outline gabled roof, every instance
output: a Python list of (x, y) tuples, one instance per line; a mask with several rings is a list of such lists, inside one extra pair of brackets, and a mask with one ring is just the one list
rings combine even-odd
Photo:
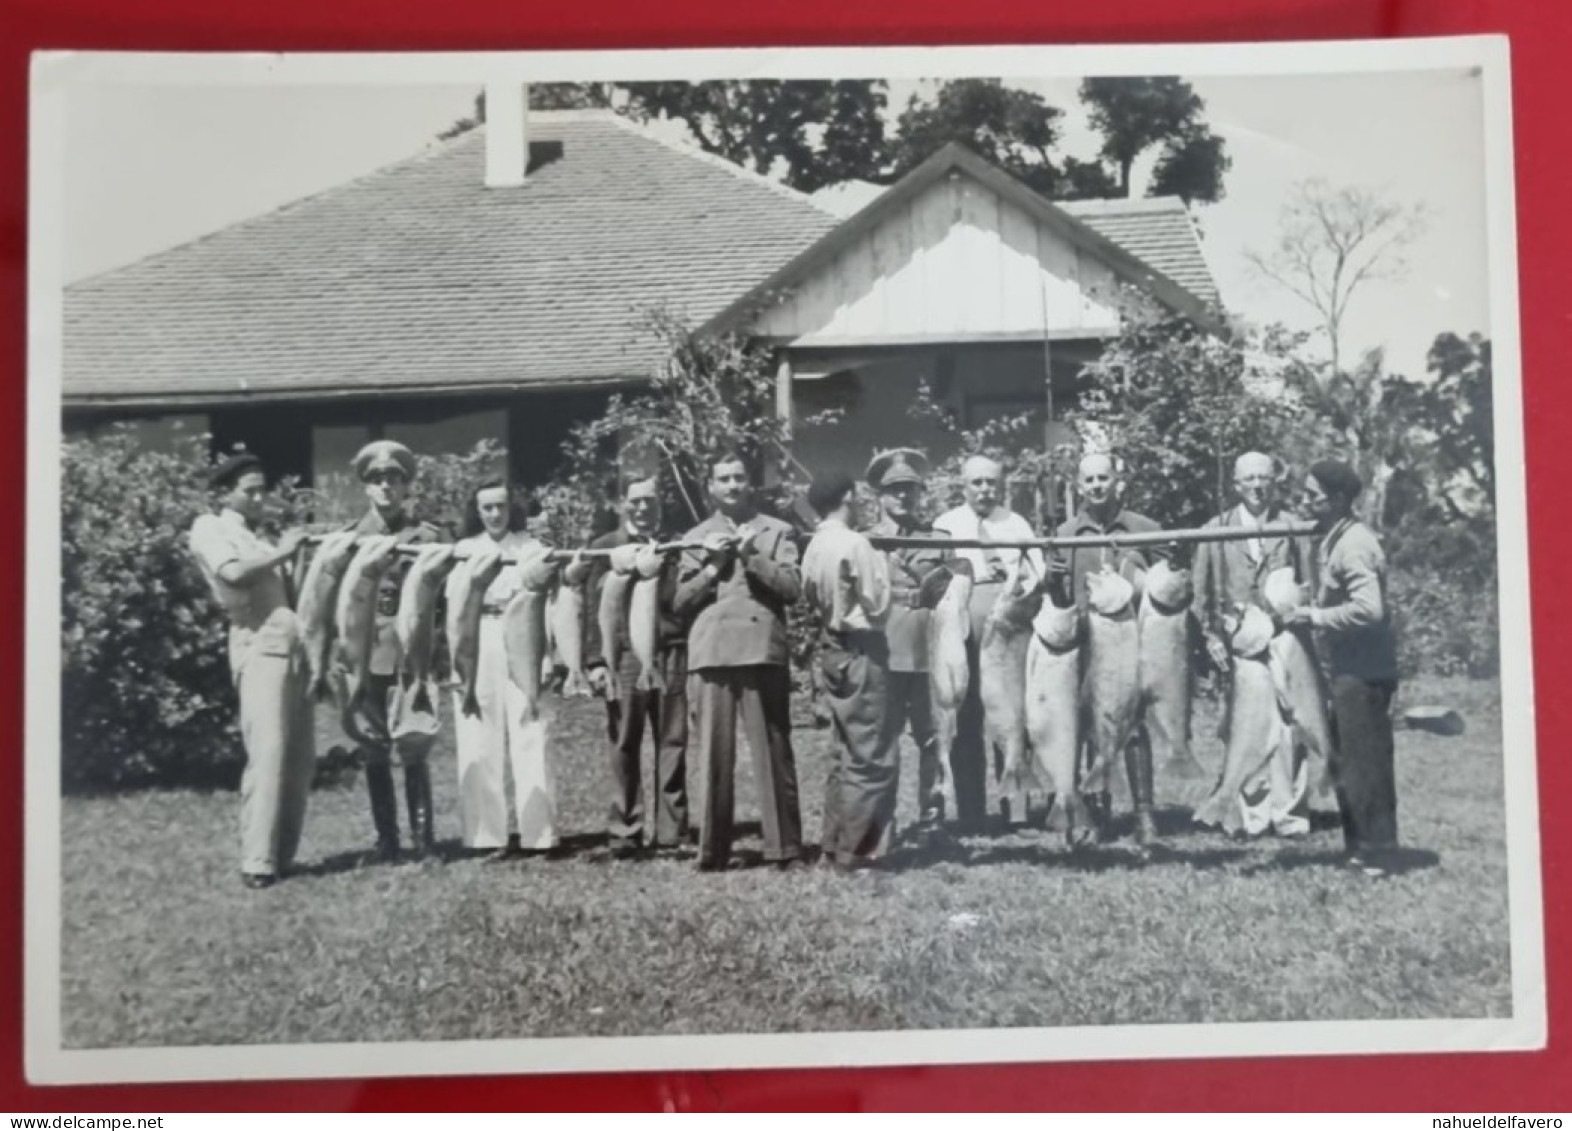
[[(1024, 210), (1028, 215), (1109, 266), (1120, 279), (1145, 289), (1167, 308), (1210, 328), (1220, 325), (1209, 307), (1217, 301), (1217, 293), (1187, 211), (1175, 217), (1171, 199), (1084, 202), (1079, 205), (1049, 201), (1017, 179), (958, 143), (951, 142), (871, 201), (854, 209), (855, 192), (821, 200), (821, 206), (850, 213), (831, 231), (721, 313), (709, 325), (710, 329), (739, 324), (772, 298), (826, 266), (890, 215), (955, 169), (965, 173)], [(1188, 286), (1134, 250), (1139, 246), (1190, 279)]]
[(1215, 305), (1219, 299), (1218, 289), (1205, 260), (1196, 227), (1183, 200), (1176, 196), (1146, 198), (1082, 200), (1056, 202), (1058, 207), (1182, 286), (1204, 302)]
[(635, 311), (661, 303), (699, 325), (833, 228), (837, 221), (801, 194), (689, 146), (668, 142), (610, 112), (531, 112), (531, 172), (523, 188), (484, 188), (484, 126), (393, 166), (190, 243), (66, 288), (63, 393), (66, 404), (190, 404), (404, 392), (603, 384), (645, 377), (660, 360), (659, 343), (635, 333)]

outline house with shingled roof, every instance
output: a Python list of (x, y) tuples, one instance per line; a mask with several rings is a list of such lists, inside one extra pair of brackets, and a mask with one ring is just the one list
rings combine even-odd
[(220, 450), (242, 441), (278, 471), (312, 482), (343, 469), (362, 443), (386, 436), (424, 452), (467, 449), (485, 436), (504, 442), (515, 481), (539, 484), (555, 469), (560, 445), (573, 424), (599, 413), (612, 392), (638, 387), (663, 359), (640, 313), (661, 306), (699, 328), (745, 331), (777, 351), (781, 412), (799, 415), (836, 404), (848, 414), (836, 429), (801, 429), (793, 444), (803, 464), (861, 467), (873, 447), (918, 443), (938, 455), (946, 439), (900, 411), (923, 384), (967, 427), (1002, 413), (1039, 412), (1051, 440), (1056, 406), (1073, 395), (1076, 374), (1138, 304), (1211, 320), (1217, 294), (1187, 211), (1172, 200), (1051, 203), (965, 148), (949, 145), (894, 186), (825, 203), (605, 111), (525, 112), (522, 88), (488, 89), (489, 123), (385, 169), (65, 289), (63, 411), (68, 433), (131, 419), (155, 445), (173, 424), (209, 432)]

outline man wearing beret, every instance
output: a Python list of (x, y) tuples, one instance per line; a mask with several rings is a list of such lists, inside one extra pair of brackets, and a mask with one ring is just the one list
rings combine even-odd
[(1285, 624), (1311, 625), (1323, 635), (1335, 728), (1336, 758), (1332, 767), (1349, 865), (1374, 879), (1387, 875), (1399, 844), (1391, 705), (1398, 683), (1396, 640), (1388, 594), (1386, 561), (1378, 537), (1353, 515), (1353, 504), (1364, 487), (1353, 467), (1339, 460), (1322, 460), (1312, 466), (1305, 482), (1305, 508), (1321, 536), (1313, 563), (1318, 580), (1315, 605), (1299, 607), (1284, 617)]
[[(406, 692), (397, 678), (401, 655), (395, 625), (402, 583), (411, 561), (401, 557), (383, 576), (378, 585), (374, 643), (370, 659), (366, 693), (360, 706), (344, 719), (345, 730), (357, 744), (362, 757), (380, 858), (393, 860), (400, 850), (398, 808), (392, 765), (396, 761), (403, 766), (411, 839), (418, 855), (431, 850), (435, 840), (430, 772), (427, 758), (440, 722), (434, 714), (412, 710), (413, 688)], [(404, 444), (381, 439), (364, 446), (351, 463), (370, 503), (367, 512), (347, 528), (366, 536), (396, 535), (401, 542), (415, 544), (450, 540), (448, 532), (435, 524), (416, 520), (407, 510), (407, 496), (417, 468), (415, 456)]]
[(267, 483), (263, 466), (254, 455), (235, 454), (217, 466), (209, 479), (219, 505), (218, 513), (199, 516), (189, 534), (189, 546), (212, 592), (230, 618), (228, 646), (230, 670), (239, 699), (239, 727), (247, 758), (241, 785), (241, 869), (243, 882), (250, 888), (266, 888), (281, 878), (292, 862), (301, 834), (315, 763), (313, 714), (307, 691), (307, 658), (280, 568), (292, 558), (302, 538), (299, 532), (287, 532), (275, 547), (258, 531)]
[[(931, 547), (891, 548), (885, 551), (891, 583), (889, 609), (883, 627), (888, 643), (888, 706), (895, 734), (908, 726), (918, 752), (918, 794), (922, 822), (944, 819), (937, 736), (933, 720), (928, 680), (927, 635), (931, 608), (941, 598), (950, 578), (944, 552)], [(868, 531), (870, 536), (905, 537), (933, 536), (933, 528), (919, 516), (919, 503), (928, 463), (922, 453), (912, 449), (897, 449), (877, 454), (866, 470), (867, 483), (879, 494), (880, 518)]]

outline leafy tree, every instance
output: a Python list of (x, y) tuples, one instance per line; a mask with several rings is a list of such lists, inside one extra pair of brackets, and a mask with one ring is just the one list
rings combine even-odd
[(1186, 81), (1173, 77), (1116, 77), (1083, 79), (1080, 89), (1081, 100), (1089, 107), (1090, 124), (1104, 137), (1100, 155), (1116, 169), (1116, 195), (1131, 195), (1131, 172), (1136, 161), (1155, 145), (1162, 148), (1151, 191), (1153, 195), (1180, 195), (1188, 203), (1197, 200), (1214, 202), (1223, 198), (1222, 177), (1232, 165), (1221, 139), (1208, 128), (1203, 118), (1205, 104)]
[[(898, 179), (950, 142), (960, 142), (1045, 195), (1055, 195), (1065, 184), (1065, 172), (1055, 162), (1052, 151), (1059, 141), (1062, 113), (1031, 92), (1006, 87), (999, 79), (967, 79), (945, 82), (928, 102), (913, 96), (898, 119), (896, 134), (889, 146), (888, 179)], [(1077, 165), (1082, 187), (1098, 187), (1093, 166)]]
[(864, 80), (804, 81), (734, 81), (631, 83), (623, 85), (628, 97), (627, 114), (642, 121), (666, 116), (684, 121), (700, 148), (764, 175), (779, 174), (786, 184), (805, 192), (848, 179), (863, 177), (875, 168), (884, 144), (885, 83)]
[(1369, 281), (1401, 278), (1406, 272), (1405, 250), (1425, 227), (1422, 209), (1392, 202), (1365, 188), (1354, 186), (1335, 187), (1316, 177), (1297, 184), (1282, 207), (1277, 242), (1269, 251), (1249, 250), (1245, 257), (1256, 272), (1312, 307), (1328, 340), (1331, 374), (1340, 371), (1342, 327), (1354, 295)]

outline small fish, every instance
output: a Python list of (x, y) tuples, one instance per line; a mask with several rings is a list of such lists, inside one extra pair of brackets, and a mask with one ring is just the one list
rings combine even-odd
[(468, 717), (479, 717), (480, 711), (476, 691), (478, 672), (481, 624), (486, 592), (503, 567), (500, 549), (487, 547), (464, 562), (463, 567), (454, 573), (449, 591), (446, 624), (447, 638), (452, 660), (453, 683), (461, 692), (461, 712)]
[(929, 618), (927, 640), (929, 689), (938, 754), (939, 782), (946, 814), (956, 813), (956, 801), (948, 761), (957, 731), (958, 714), (967, 695), (971, 677), (967, 645), (970, 634), (970, 606), (974, 580), (970, 563), (962, 560), (955, 563), (946, 589)]
[(1010, 814), (1024, 817), (1027, 734), (1026, 714), (1026, 663), (1032, 623), (1042, 602), (1040, 589), (1033, 583), (1021, 558), (995, 601), (985, 622), (979, 649), (979, 692), (983, 710), (984, 736), (988, 747), (993, 751), (995, 778)]
[(628, 630), (633, 653), (641, 665), (635, 686), (638, 691), (663, 690), (666, 684), (660, 666), (659, 648), (660, 616), (659, 602), (662, 579), (662, 562), (659, 555), (647, 547), (647, 552), (639, 554), (635, 564), (635, 576), (628, 614)]
[(1176, 570), (1160, 559), (1147, 573), (1138, 616), (1139, 681), (1142, 711), (1156, 764), (1177, 779), (1196, 781), (1207, 776), (1191, 750), (1193, 681), (1191, 662), (1191, 580), (1188, 570)]
[(503, 630), (509, 677), (523, 694), (525, 701), (520, 721), (533, 722), (541, 718), (542, 682), (540, 677), (546, 646), (546, 605), (557, 568), (543, 553), (519, 563), (521, 585), (510, 601), (503, 615)]
[(338, 589), (355, 551), (356, 534), (352, 531), (339, 531), (325, 537), (311, 560), (301, 584), (297, 615), (308, 656), (309, 677), (308, 694), (316, 700), (327, 696), (331, 689), (329, 674), (334, 640), (335, 608)]
[(393, 534), (367, 538), (349, 563), (338, 591), (335, 614), (340, 663), (345, 671), (346, 713), (358, 706), (364, 694), (370, 659), (375, 641), (376, 607), (377, 590), (380, 580), (393, 563), (398, 540)]
[(1055, 796), (1049, 826), (1065, 833), (1071, 844), (1083, 842), (1095, 828), (1076, 779), (1080, 747), (1081, 617), (1075, 605), (1062, 607), (1045, 600), (1032, 625), (1032, 633), (1027, 652), (1025, 713), (1027, 734), (1039, 784)]
[(1088, 655), (1083, 694), (1089, 706), (1090, 728), (1087, 737), (1091, 754), (1082, 787), (1088, 793), (1110, 793), (1114, 768), (1130, 740), (1138, 718), (1140, 697), (1139, 674), (1139, 634), (1134, 583), (1116, 572), (1099, 572), (1088, 574), (1087, 643)]
[(442, 583), (456, 563), (454, 547), (449, 543), (422, 546), (403, 582), (395, 625), (401, 655), (400, 676), (404, 688), (416, 688), (410, 707), (417, 712), (435, 713), (428, 686), (433, 662), (436, 639), (436, 612)]

